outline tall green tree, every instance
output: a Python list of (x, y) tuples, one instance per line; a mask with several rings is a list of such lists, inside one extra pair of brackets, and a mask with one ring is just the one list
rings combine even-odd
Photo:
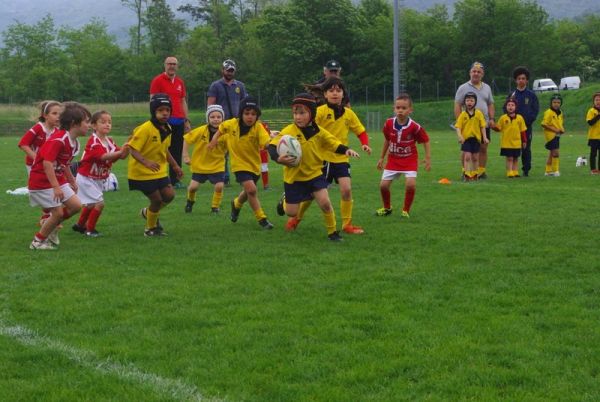
[(136, 17), (136, 24), (133, 36), (133, 47), (135, 50), (135, 54), (139, 55), (141, 51), (142, 43), (142, 30), (144, 11), (147, 6), (147, 0), (121, 0), (121, 4), (135, 13)]
[(149, 43), (152, 53), (161, 58), (174, 54), (186, 32), (185, 22), (181, 19), (176, 18), (175, 14), (165, 0), (150, 0), (145, 14), (143, 18), (144, 25), (148, 32)]

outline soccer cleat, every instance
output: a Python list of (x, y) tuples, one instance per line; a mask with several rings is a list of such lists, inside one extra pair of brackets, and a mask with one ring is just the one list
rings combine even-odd
[(282, 216), (286, 215), (285, 214), (284, 204), (285, 198), (285, 193), (283, 193), (277, 204), (276, 211), (277, 211), (277, 215)]
[(232, 222), (237, 222), (240, 213), (240, 209), (235, 207), (235, 202), (233, 199), (231, 202), (231, 211), (230, 218)]
[(289, 232), (296, 230), (300, 222), (300, 220), (295, 217), (290, 217), (287, 222), (285, 226), (285, 230)]
[(268, 186), (264, 186), (263, 189), (265, 191), (266, 191), (270, 190), (270, 186), (266, 185)]
[(94, 230), (84, 232), (87, 237), (93, 237), (93, 238), (101, 236), (101, 233), (94, 229)]
[(350, 234), (362, 234), (365, 232), (364, 231), (361, 227), (357, 226), (355, 226), (350, 223), (350, 224), (344, 226), (343, 229), (344, 232)]
[(78, 232), (82, 234), (85, 234), (86, 230), (86, 228), (76, 223), (72, 226), (72, 230), (76, 232)]
[(157, 227), (154, 228), (146, 229), (145, 228), (144, 235), (146, 237), (155, 237), (166, 236), (167, 234), (161, 228)]
[[(140, 216), (145, 220), (147, 219), (147, 215), (146, 214), (147, 208), (145, 207), (140, 210)], [(156, 227), (160, 229), (162, 232), (163, 228), (160, 223), (160, 221), (161, 220), (157, 219), (157, 225)]]
[(55, 250), (58, 248), (57, 247), (46, 239), (46, 240), (41, 241), (36, 238), (35, 237), (30, 245), (30, 249), (33, 250)]
[(343, 241), (343, 239), (340, 235), (338, 231), (335, 231), (328, 235), (328, 239), (331, 241), (338, 242)]
[(524, 169), (523, 174), (522, 176), (525, 177), (529, 177), (529, 171), (525, 171)]
[(216, 215), (218, 215), (220, 212), (220, 208), (216, 207), (212, 207), (211, 210), (211, 214)]
[(376, 216), (387, 216), (391, 214), (392, 214), (392, 208), (379, 208), (381, 209), (377, 209), (375, 213)]
[(595, 170), (591, 170), (591, 175), (598, 175), (600, 174), (600, 170), (594, 169)]
[(554, 176), (554, 172), (545, 172), (545, 174), (543, 174), (547, 177), (551, 177)]
[(185, 213), (191, 213), (192, 211), (193, 206), (195, 201), (187, 200), (185, 208)]
[(264, 218), (258, 221), (258, 222), (261, 227), (268, 230), (273, 229), (274, 225), (270, 222), (269, 222), (267, 218)]
[(560, 176), (560, 172), (559, 171), (555, 171), (554, 173), (554, 177), (559, 177)]
[(410, 218), (410, 216), (408, 212), (408, 211), (403, 210), (401, 213), (401, 217), (406, 218)]

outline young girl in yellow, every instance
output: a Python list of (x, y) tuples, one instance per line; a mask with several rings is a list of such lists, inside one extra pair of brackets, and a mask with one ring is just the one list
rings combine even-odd
[(562, 102), (562, 98), (560, 94), (555, 94), (551, 96), (550, 104), (550, 108), (545, 111), (541, 125), (544, 129), (544, 134), (546, 143), (545, 147), (549, 152), (546, 164), (545, 176), (560, 176), (559, 167), (559, 157), (560, 135), (564, 133), (564, 115), (561, 110)]
[[(196, 193), (201, 183), (208, 181), (214, 186), (211, 208), (212, 214), (218, 214), (220, 210), (220, 206), (223, 194), (223, 190), (225, 177), (225, 155), (226, 149), (224, 141), (220, 141), (216, 147), (212, 150), (208, 150), (208, 145), (217, 131), (219, 126), (223, 121), (224, 112), (221, 106), (216, 104), (207, 106), (206, 117), (207, 124), (197, 128), (184, 135), (183, 154), (183, 162), (191, 166), (192, 177), (187, 190), (187, 202), (185, 208), (185, 213), (191, 213), (196, 197)], [(189, 145), (195, 145), (191, 160), (190, 158), (188, 148)]]
[(466, 181), (478, 180), (479, 164), (479, 156), (481, 143), (488, 144), (489, 142), (485, 131), (486, 123), (485, 118), (482, 112), (476, 108), (477, 100), (477, 94), (473, 92), (469, 92), (464, 95), (463, 103), (465, 110), (459, 115), (455, 124), (458, 140), (461, 145), (464, 177), (462, 178)]
[(256, 183), (259, 179), (261, 165), (260, 150), (268, 145), (270, 137), (263, 125), (258, 121), (261, 111), (256, 100), (249, 96), (240, 101), (239, 116), (225, 121), (220, 126), (207, 147), (213, 151), (220, 137), (223, 138), (231, 158), (231, 170), (235, 175), (237, 181), (243, 188), (239, 195), (231, 203), (231, 213), (230, 218), (232, 222), (237, 222), (243, 204), (248, 201), (260, 226), (265, 229), (272, 229), (273, 225), (267, 218), (258, 198)]
[(600, 174), (600, 121), (600, 92), (596, 92), (593, 96), (593, 107), (588, 110), (586, 117), (587, 124), (589, 125), (588, 132), (588, 146), (590, 146), (590, 164), (591, 174), (594, 175)]
[[(347, 156), (358, 157), (357, 153), (343, 144), (334, 136), (326, 130), (317, 125), (314, 119), (317, 112), (317, 101), (313, 95), (306, 93), (297, 94), (292, 103), (292, 108), (294, 123), (287, 126), (272, 140), (269, 146), (269, 152), (272, 159), (278, 163), (284, 165), (284, 182), (285, 194), (284, 211), (290, 218), (286, 227), (287, 231), (294, 230), (296, 226), (290, 226), (290, 221), (293, 222), (303, 205), (315, 199), (322, 211), (329, 240), (334, 241), (342, 240), (337, 229), (335, 214), (328, 196), (328, 184), (322, 172), (322, 167), (325, 153), (328, 151)], [(302, 157), (299, 165), (294, 166), (295, 158), (285, 155), (278, 155), (276, 147), (281, 137), (286, 134), (295, 137), (300, 143), (302, 150)]]
[(526, 132), (527, 128), (524, 120), (522, 116), (516, 113), (517, 106), (517, 102), (515, 98), (510, 98), (506, 100), (504, 107), (506, 114), (502, 115), (496, 124), (490, 128), (501, 133), (501, 150), (500, 155), (506, 157), (506, 176), (509, 178), (515, 178), (520, 177), (518, 170), (518, 161), (521, 154), (521, 149), (526, 147), (527, 143), (527, 137)]

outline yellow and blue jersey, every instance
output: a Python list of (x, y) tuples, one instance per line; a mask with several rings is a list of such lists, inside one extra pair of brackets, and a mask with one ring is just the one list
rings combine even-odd
[[(367, 130), (366, 129), (352, 109), (346, 107), (342, 116), (335, 120), (334, 110), (326, 104), (318, 106), (315, 121), (318, 125), (332, 134), (344, 145), (349, 146), (349, 132), (351, 131), (358, 136)], [(345, 155), (332, 152), (326, 151), (324, 160), (335, 163), (349, 162), (349, 157)]]
[(240, 130), (239, 118), (233, 118), (223, 122), (219, 127), (219, 132), (223, 139), (230, 154), (231, 162), (231, 171), (234, 172), (244, 171), (253, 173), (259, 176), (261, 166), (260, 151), (270, 142), (270, 136), (259, 120), (250, 129), (248, 133), (241, 135)]
[(300, 143), (302, 150), (302, 157), (299, 165), (295, 167), (284, 166), (284, 182), (290, 184), (296, 181), (307, 181), (315, 178), (323, 174), (322, 169), (326, 154), (334, 152), (342, 143), (332, 134), (326, 130), (320, 127), (319, 132), (307, 139), (299, 128), (294, 124), (290, 124), (281, 130), (279, 134), (271, 140), (271, 145), (277, 146), (280, 139), (283, 135), (290, 135), (296, 138)]
[[(544, 113), (543, 119), (541, 123), (543, 127), (544, 126), (551, 126), (564, 131), (564, 112), (559, 114), (551, 108), (548, 108)], [(544, 128), (544, 134), (546, 143), (552, 140), (556, 137), (556, 133), (548, 129)]]
[(455, 127), (460, 129), (462, 137), (466, 140), (473, 137), (477, 139), (479, 143), (482, 142), (482, 138), (481, 129), (486, 127), (486, 122), (485, 118), (483, 114), (479, 109), (475, 109), (473, 115), (471, 115), (466, 111), (461, 112), (455, 123)]
[(191, 158), (190, 168), (192, 173), (209, 174), (221, 172), (225, 171), (225, 161), (226, 145), (223, 137), (219, 138), (217, 145), (212, 151), (207, 148), (211, 138), (208, 125), (204, 125), (191, 131), (184, 135), (184, 140), (189, 144), (194, 146), (193, 152)]
[(507, 114), (503, 114), (497, 122), (497, 126), (501, 133), (501, 148), (510, 149), (520, 149), (522, 146), (522, 142), (521, 133), (527, 129), (524, 119), (520, 114), (516, 114), (514, 119)]
[(128, 142), (129, 147), (137, 151), (146, 159), (160, 164), (160, 169), (155, 172), (148, 168), (131, 156), (129, 156), (128, 167), (128, 179), (137, 180), (148, 180), (159, 179), (168, 176), (168, 164), (167, 155), (168, 149), (171, 143), (171, 134), (161, 140), (161, 134), (151, 121), (148, 121), (135, 128), (131, 137)]

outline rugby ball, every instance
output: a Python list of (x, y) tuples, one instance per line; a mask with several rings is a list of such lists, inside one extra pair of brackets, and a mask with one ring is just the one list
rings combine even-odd
[(277, 151), (280, 156), (285, 155), (290, 156), (295, 158), (294, 166), (298, 166), (300, 162), (302, 155), (302, 149), (300, 144), (298, 140), (294, 137), (290, 135), (283, 135), (280, 139), (277, 147)]

